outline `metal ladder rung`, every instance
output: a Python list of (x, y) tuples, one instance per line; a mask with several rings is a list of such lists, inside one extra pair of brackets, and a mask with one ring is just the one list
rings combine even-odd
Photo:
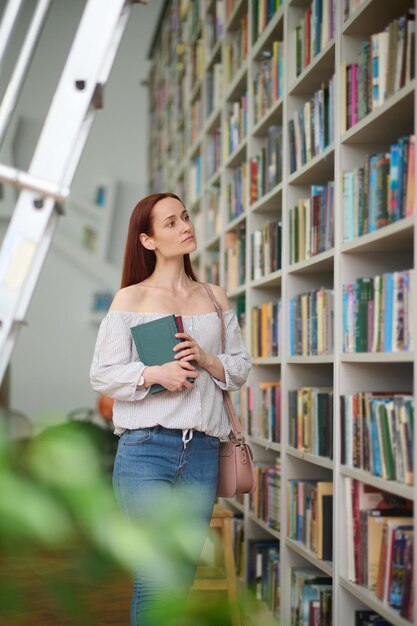
[(58, 202), (63, 202), (68, 196), (70, 191), (68, 187), (62, 187), (52, 182), (41, 179), (28, 173), (6, 165), (0, 165), (0, 181), (6, 182), (11, 184), (18, 188), (38, 193), (42, 196), (46, 196), (51, 198)]

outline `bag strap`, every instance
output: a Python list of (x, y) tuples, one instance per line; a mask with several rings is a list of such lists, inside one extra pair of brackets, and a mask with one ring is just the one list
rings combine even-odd
[[(227, 390), (222, 390), (225, 401), (230, 415), (232, 431), (228, 438), (232, 441), (243, 441), (242, 434), (242, 428), (238, 418), (235, 412), (234, 405)], [(212, 301), (215, 307), (221, 323), (221, 333), (222, 353), (225, 349), (225, 327), (223, 309), (220, 303), (216, 299), (210, 286), (206, 283), (201, 283), (204, 287), (209, 297)]]

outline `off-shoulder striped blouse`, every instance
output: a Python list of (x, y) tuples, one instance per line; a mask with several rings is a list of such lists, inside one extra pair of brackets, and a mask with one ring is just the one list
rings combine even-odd
[(95, 391), (114, 398), (113, 419), (116, 434), (120, 434), (123, 430), (160, 425), (167, 428), (200, 430), (211, 436), (224, 437), (230, 433), (229, 418), (224, 407), (222, 390), (238, 390), (245, 382), (251, 368), (251, 359), (243, 341), (237, 317), (233, 310), (226, 310), (224, 316), (226, 333), (224, 354), (221, 350), (221, 324), (216, 311), (198, 315), (182, 315), (184, 331), (194, 338), (203, 350), (218, 357), (222, 363), (225, 371), (225, 382), (218, 380), (202, 368), (198, 368), (200, 376), (196, 378), (192, 388), (174, 392), (165, 391), (149, 395), (149, 388), (143, 386), (143, 371), (146, 365), (141, 361), (129, 331), (132, 326), (166, 316), (167, 313), (111, 311), (104, 318), (100, 326), (90, 373), (91, 384)]

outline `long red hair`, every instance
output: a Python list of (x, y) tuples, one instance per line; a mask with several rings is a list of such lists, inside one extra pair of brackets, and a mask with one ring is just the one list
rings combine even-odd
[[(134, 208), (129, 223), (128, 232), (125, 250), (121, 286), (122, 288), (142, 282), (152, 274), (156, 265), (156, 255), (154, 251), (146, 249), (141, 243), (139, 238), (141, 233), (145, 233), (149, 236), (153, 236), (153, 208), (157, 202), (165, 198), (175, 198), (183, 204), (179, 197), (175, 194), (166, 192), (153, 194), (146, 197), (139, 201)], [(186, 275), (194, 281), (199, 282), (193, 270), (189, 254), (184, 254), (184, 268)]]

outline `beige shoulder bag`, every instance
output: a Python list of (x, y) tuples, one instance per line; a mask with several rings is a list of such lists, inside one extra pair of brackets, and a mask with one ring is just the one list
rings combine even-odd
[[(223, 395), (230, 419), (231, 427), (231, 431), (229, 434), (229, 441), (220, 442), (219, 459), (219, 468), (217, 494), (218, 497), (233, 497), (237, 494), (242, 493), (254, 493), (256, 488), (256, 484), (252, 453), (248, 444), (244, 442), (242, 434), (242, 428), (234, 409), (233, 403), (228, 392), (223, 390)], [(206, 283), (202, 283), (206, 290), (215, 307), (221, 323), (222, 353), (225, 349), (225, 327), (222, 306), (216, 300), (210, 286)]]

